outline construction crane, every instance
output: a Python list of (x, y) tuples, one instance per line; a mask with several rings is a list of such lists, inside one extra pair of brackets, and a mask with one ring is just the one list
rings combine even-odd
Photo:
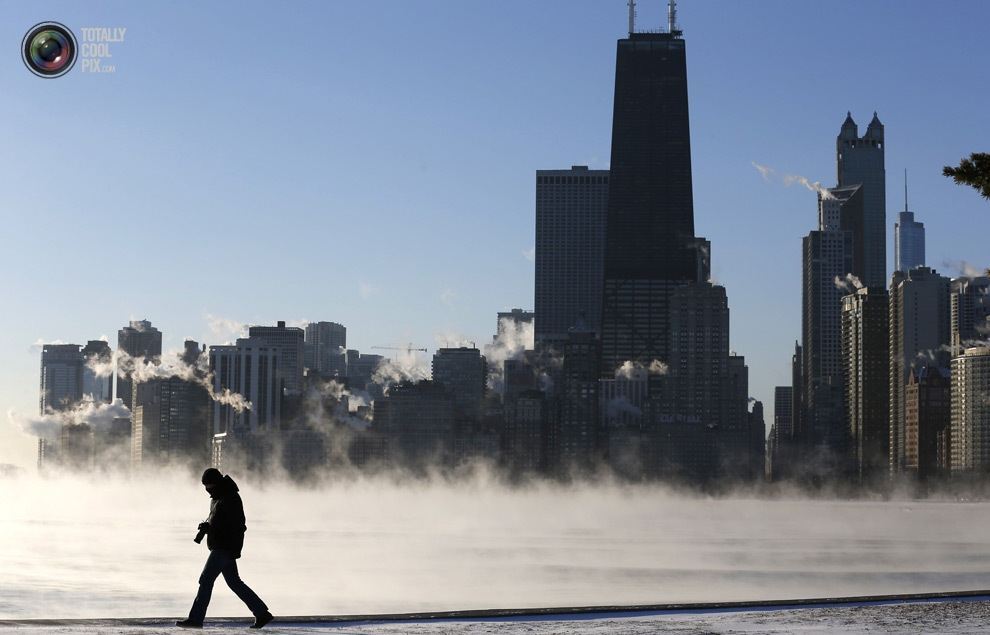
[(384, 346), (372, 346), (371, 349), (382, 350), (390, 350), (405, 351), (410, 354), (415, 351), (427, 353), (429, 349), (414, 347), (413, 343), (409, 343), (406, 347)]

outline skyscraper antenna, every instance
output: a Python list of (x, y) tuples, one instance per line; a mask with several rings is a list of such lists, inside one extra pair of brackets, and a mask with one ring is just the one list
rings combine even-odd
[(907, 168), (904, 168), (904, 211), (907, 212)]
[(668, 5), (668, 32), (672, 34), (677, 33), (676, 18), (676, 0), (669, 0)]
[(628, 0), (628, 29), (629, 35), (633, 34), (635, 30), (636, 5), (635, 0)]

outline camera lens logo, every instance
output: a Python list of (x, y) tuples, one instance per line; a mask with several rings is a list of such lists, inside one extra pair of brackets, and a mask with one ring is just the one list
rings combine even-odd
[(46, 22), (33, 26), (25, 36), (22, 43), (22, 57), (27, 68), (40, 77), (53, 78), (62, 76), (72, 68), (76, 60), (78, 48), (76, 40), (72, 32), (65, 26), (55, 22)]

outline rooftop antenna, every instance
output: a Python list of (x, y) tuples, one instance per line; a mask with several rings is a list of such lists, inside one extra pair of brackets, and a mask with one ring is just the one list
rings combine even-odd
[(635, 29), (636, 5), (635, 0), (628, 0), (628, 8), (629, 12), (628, 17), (628, 29), (630, 37), (634, 33)]
[(668, 33), (674, 34), (678, 31), (676, 24), (676, 0), (669, 0), (668, 5)]

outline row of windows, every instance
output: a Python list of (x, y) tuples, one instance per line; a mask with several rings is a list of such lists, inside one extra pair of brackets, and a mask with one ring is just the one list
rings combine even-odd
[(599, 185), (608, 184), (608, 176), (537, 176), (537, 185), (560, 185), (564, 184), (587, 185)]

